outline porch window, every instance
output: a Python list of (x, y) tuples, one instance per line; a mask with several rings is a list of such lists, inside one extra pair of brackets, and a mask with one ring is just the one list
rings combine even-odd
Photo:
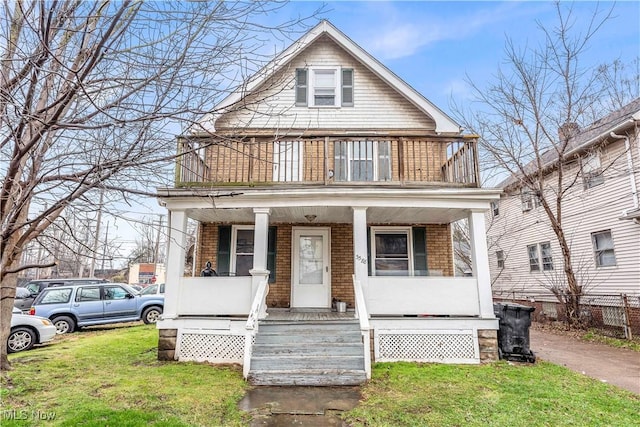
[(611, 230), (607, 230), (599, 232), (592, 233), (592, 241), (594, 252), (596, 267), (616, 266), (616, 260), (612, 235)]
[(273, 164), (274, 170), (273, 181), (290, 182), (300, 181), (302, 162), (302, 153), (300, 141), (276, 141), (274, 143)]
[(412, 245), (410, 229), (392, 228), (372, 228), (372, 257), (374, 261), (373, 266), (373, 275), (378, 276), (409, 276), (413, 274), (413, 267), (410, 261), (412, 259), (411, 248)]
[[(218, 251), (217, 256), (216, 271), (219, 276), (250, 276), (249, 272), (253, 267), (254, 239), (254, 230), (253, 226), (248, 225), (246, 226), (218, 226)], [(268, 236), (267, 268), (270, 272), (269, 277), (269, 283), (274, 283), (276, 278), (275, 264), (276, 260), (276, 239), (277, 227), (269, 227)]]
[(234, 276), (250, 276), (249, 272), (253, 267), (254, 230), (251, 228), (238, 226), (233, 228), (231, 267), (230, 271), (236, 275)]
[(334, 176), (336, 181), (387, 181), (391, 179), (391, 170), (390, 147), (389, 141), (336, 141), (334, 144)]

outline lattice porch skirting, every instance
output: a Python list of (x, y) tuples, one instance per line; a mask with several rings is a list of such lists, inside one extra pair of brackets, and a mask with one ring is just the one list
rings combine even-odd
[(179, 331), (176, 342), (176, 352), (179, 361), (189, 361), (219, 363), (237, 363), (242, 364), (244, 356), (245, 336), (219, 330), (191, 330), (185, 329)]
[(478, 339), (474, 330), (395, 330), (376, 329), (374, 335), (375, 361), (380, 362), (409, 361), (422, 362), (451, 363), (476, 364), (480, 362)]

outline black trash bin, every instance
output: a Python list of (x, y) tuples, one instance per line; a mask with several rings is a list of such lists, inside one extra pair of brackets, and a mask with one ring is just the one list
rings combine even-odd
[(494, 313), (499, 320), (498, 343), (500, 359), (504, 359), (518, 361), (535, 362), (535, 355), (530, 349), (530, 345), (529, 328), (531, 324), (531, 314), (535, 308), (519, 304), (509, 303), (494, 303)]

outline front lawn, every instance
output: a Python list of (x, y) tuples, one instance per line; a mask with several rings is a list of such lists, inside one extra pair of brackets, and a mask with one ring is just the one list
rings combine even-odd
[[(14, 368), (2, 382), (2, 411), (0, 423), (3, 427), (21, 425), (103, 426), (247, 426), (250, 418), (238, 410), (237, 404), (247, 388), (238, 367), (217, 367), (205, 364), (160, 362), (156, 360), (157, 331), (153, 326), (142, 325), (133, 327), (99, 328), (56, 338), (53, 345), (9, 356)], [(483, 366), (461, 366), (400, 363), (375, 365), (371, 382), (362, 388), (364, 399), (360, 406), (343, 416), (353, 426), (640, 426), (640, 397), (548, 363), (516, 365), (501, 362)]]

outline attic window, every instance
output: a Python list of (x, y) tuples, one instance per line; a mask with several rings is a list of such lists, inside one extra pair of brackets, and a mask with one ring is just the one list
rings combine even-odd
[(353, 69), (334, 67), (314, 67), (306, 69), (300, 68), (296, 70), (295, 106), (326, 107), (353, 106), (353, 89), (354, 83)]

